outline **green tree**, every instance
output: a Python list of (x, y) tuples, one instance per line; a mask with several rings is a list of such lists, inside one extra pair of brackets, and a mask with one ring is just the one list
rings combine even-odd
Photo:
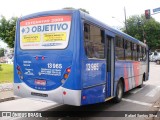
[(89, 11), (85, 10), (87, 9), (79, 8), (79, 10), (80, 10), (88, 14), (89, 14)]
[(154, 20), (156, 19), (151, 19), (147, 22), (146, 23), (144, 26), (144, 29), (147, 42), (151, 49), (156, 49), (160, 48), (160, 33), (159, 35), (160, 31), (160, 23), (156, 21)]
[(0, 57), (3, 57), (4, 55), (4, 49), (2, 47), (0, 50)]
[(17, 17), (12, 17), (12, 18), (8, 20), (3, 16), (1, 16), (0, 23), (0, 39), (4, 41), (6, 43), (7, 43), (9, 47), (13, 48), (14, 46), (15, 35), (16, 25)]
[[(89, 11), (85, 10), (87, 9), (79, 8), (79, 10), (80, 10), (88, 14), (89, 14)], [(66, 8), (62, 8), (65, 9), (76, 9), (72, 7), (64, 7)]]
[(1, 63), (0, 65), (0, 71), (2, 71), (3, 70), (1, 66)]
[(138, 39), (143, 42), (145, 38), (146, 42), (151, 49), (156, 49), (160, 47), (160, 34), (159, 36), (160, 28), (160, 23), (154, 20), (156, 19), (152, 18), (148, 19), (150, 20), (146, 20), (144, 15), (139, 16), (138, 15), (132, 16), (128, 19), (127, 20), (127, 32), (125, 28), (123, 28), (123, 31), (132, 36), (133, 37), (137, 38)]
[(76, 9), (72, 7), (66, 7), (62, 9), (68, 9), (68, 10), (72, 9)]

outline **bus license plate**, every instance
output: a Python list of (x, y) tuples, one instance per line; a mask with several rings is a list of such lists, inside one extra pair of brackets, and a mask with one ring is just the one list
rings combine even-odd
[(35, 80), (35, 84), (38, 85), (45, 86), (46, 84), (46, 80)]

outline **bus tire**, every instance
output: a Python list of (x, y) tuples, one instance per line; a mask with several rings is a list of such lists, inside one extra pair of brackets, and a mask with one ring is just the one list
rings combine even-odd
[(143, 87), (143, 83), (145, 79), (145, 75), (143, 75), (142, 79), (142, 83), (137, 87), (142, 88)]
[(122, 99), (124, 91), (123, 92), (124, 87), (122, 81), (123, 80), (119, 80), (119, 81), (117, 85), (116, 91), (116, 95), (114, 99), (115, 104), (116, 103), (119, 103)]

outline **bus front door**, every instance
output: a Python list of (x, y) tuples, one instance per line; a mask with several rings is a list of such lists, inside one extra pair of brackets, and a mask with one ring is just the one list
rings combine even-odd
[(113, 88), (114, 80), (113, 82), (114, 78), (114, 60), (115, 62), (114, 57), (114, 37), (107, 35), (106, 36), (106, 44), (105, 42), (106, 50), (106, 64), (107, 62), (106, 67), (107, 73), (106, 78), (107, 76), (106, 81), (106, 98), (111, 98), (109, 97), (113, 96)]

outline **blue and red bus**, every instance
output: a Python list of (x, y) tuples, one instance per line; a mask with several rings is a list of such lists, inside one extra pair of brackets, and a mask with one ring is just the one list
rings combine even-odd
[(130, 90), (135, 87), (142, 86), (144, 81), (148, 80), (149, 72), (148, 48), (147, 45), (138, 40), (99, 21), (87, 14), (78, 10), (56, 10), (54, 11), (40, 12), (19, 18), (17, 22), (16, 30), (14, 62), (14, 91), (15, 95), (22, 97), (43, 99), (59, 103), (78, 106), (97, 103), (104, 102), (113, 98), (116, 102), (120, 102), (123, 96), (123, 93)]

